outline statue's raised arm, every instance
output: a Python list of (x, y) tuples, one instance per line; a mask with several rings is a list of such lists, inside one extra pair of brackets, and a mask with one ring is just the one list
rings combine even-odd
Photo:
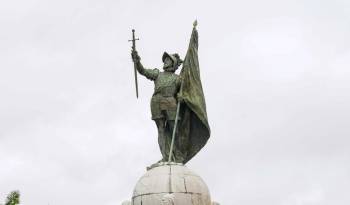
[(157, 69), (148, 69), (144, 68), (144, 67), (141, 62), (141, 59), (136, 50), (132, 50), (131, 54), (133, 62), (134, 62), (135, 66), (135, 67), (140, 74), (144, 76), (148, 79), (152, 80), (156, 80), (159, 74), (159, 70)]

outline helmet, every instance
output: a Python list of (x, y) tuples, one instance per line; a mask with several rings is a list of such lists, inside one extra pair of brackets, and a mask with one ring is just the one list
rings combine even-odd
[(177, 53), (171, 54), (166, 53), (168, 52), (164, 52), (162, 57), (162, 61), (164, 62), (166, 58), (167, 57), (168, 57), (172, 60), (174, 68), (175, 67), (177, 67), (181, 65), (183, 61), (181, 60), (179, 55)]

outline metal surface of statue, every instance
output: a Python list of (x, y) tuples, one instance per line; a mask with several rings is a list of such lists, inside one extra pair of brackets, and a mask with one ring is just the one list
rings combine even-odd
[[(136, 50), (135, 44), (134, 29), (133, 32), (133, 48), (131, 54), (135, 69), (142, 75), (154, 82), (154, 92), (151, 101), (151, 108), (152, 118), (155, 122), (158, 130), (158, 141), (162, 156), (161, 162), (174, 162), (184, 164), (197, 154), (206, 143), (210, 136), (210, 130), (207, 117), (205, 101), (200, 78), (200, 74), (198, 58), (198, 33), (196, 28), (197, 22), (195, 22), (193, 28), (188, 49), (184, 60), (183, 61), (177, 53), (171, 54), (164, 52), (162, 57), (163, 65), (163, 72), (156, 68), (152, 69), (148, 69), (143, 66), (140, 58)], [(182, 63), (182, 68), (179, 75), (175, 73)], [(137, 87), (137, 79), (135, 74), (135, 81)]]
[[(208, 187), (202, 178), (197, 174), (188, 168), (185, 164), (195, 156), (206, 144), (210, 136), (210, 130), (207, 117), (206, 106), (200, 76), (200, 72), (198, 58), (198, 42), (197, 21), (194, 22), (189, 46), (185, 57), (183, 61), (177, 53), (173, 54), (164, 52), (162, 57), (163, 65), (162, 70), (156, 68), (152, 69), (145, 68), (142, 64), (136, 48), (135, 30), (132, 30), (132, 43), (133, 43), (131, 55), (134, 63), (135, 77), (136, 95), (138, 98), (138, 91), (137, 72), (154, 82), (154, 92), (151, 99), (151, 113), (158, 130), (158, 142), (162, 155), (162, 159), (158, 162), (147, 168), (146, 173), (141, 176), (136, 184), (130, 201), (126, 201), (122, 204), (143, 205), (214, 205), (219, 204), (212, 201)], [(181, 70), (178, 75), (176, 72), (182, 64)]]

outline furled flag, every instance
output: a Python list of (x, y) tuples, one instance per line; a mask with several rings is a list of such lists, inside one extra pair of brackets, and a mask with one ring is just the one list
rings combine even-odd
[(193, 28), (189, 45), (186, 56), (183, 63), (183, 67), (180, 74), (182, 81), (181, 87), (178, 95), (183, 99), (183, 103), (181, 103), (180, 117), (178, 135), (177, 134), (180, 151), (184, 157), (183, 163), (187, 162), (203, 148), (207, 142), (210, 136), (210, 129), (207, 116), (205, 100), (200, 77), (200, 73), (198, 57), (198, 33), (196, 29), (196, 21)]

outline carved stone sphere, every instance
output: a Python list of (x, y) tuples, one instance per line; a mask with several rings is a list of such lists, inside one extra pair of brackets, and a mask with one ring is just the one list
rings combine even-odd
[(210, 193), (205, 183), (202, 178), (187, 168), (186, 166), (178, 164), (164, 164), (159, 166), (158, 166), (151, 169), (142, 176), (137, 183), (134, 190), (132, 200), (132, 205), (211, 205)]

